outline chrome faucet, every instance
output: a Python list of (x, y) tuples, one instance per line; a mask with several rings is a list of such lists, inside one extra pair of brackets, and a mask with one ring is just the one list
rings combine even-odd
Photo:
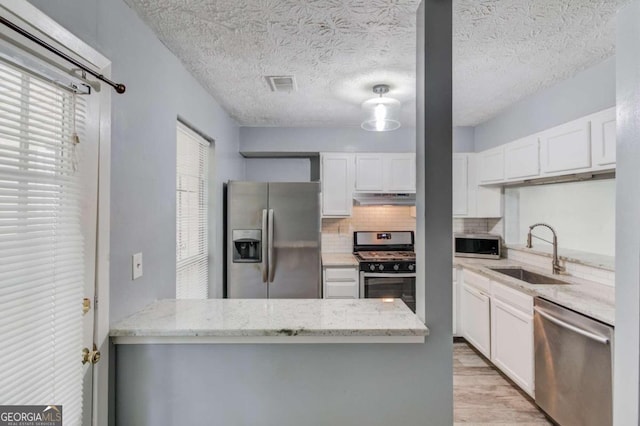
[[(547, 224), (543, 223), (537, 223), (529, 226), (529, 231), (527, 237), (527, 241), (526, 248), (532, 248), (532, 238), (534, 237), (542, 241), (552, 244), (553, 248), (552, 273), (555, 274), (559, 274), (566, 269), (560, 265), (558, 255), (558, 249), (557, 236), (554, 228)], [(552, 232), (553, 236), (552, 242), (532, 234), (533, 229), (539, 226), (543, 226), (548, 228)]]

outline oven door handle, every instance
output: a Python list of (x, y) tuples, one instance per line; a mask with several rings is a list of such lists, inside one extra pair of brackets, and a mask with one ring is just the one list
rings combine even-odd
[(413, 273), (370, 273), (364, 272), (363, 275), (364, 278), (391, 278), (395, 277), (400, 278), (415, 278), (417, 274)]

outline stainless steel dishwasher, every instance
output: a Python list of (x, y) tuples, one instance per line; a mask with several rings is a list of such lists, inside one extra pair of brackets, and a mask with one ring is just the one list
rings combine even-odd
[(535, 401), (554, 421), (563, 426), (603, 426), (612, 425), (613, 327), (609, 326), (556, 304), (537, 297), (534, 304), (535, 380)]

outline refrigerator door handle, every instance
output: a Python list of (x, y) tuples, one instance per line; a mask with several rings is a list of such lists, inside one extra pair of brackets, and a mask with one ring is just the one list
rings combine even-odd
[(267, 248), (267, 229), (268, 224), (267, 219), (267, 209), (262, 209), (262, 245), (261, 249), (262, 259), (261, 271), (262, 277), (262, 282), (267, 283), (268, 276), (267, 261), (268, 257)]
[(274, 263), (274, 210), (269, 208), (268, 215), (268, 256), (267, 254), (268, 262), (268, 273), (269, 277), (268, 281), (273, 282), (275, 270)]

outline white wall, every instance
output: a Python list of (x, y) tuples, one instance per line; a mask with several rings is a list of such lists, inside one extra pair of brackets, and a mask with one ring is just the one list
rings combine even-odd
[[(505, 237), (507, 243), (518, 244), (525, 244), (529, 225), (543, 221), (554, 227), (558, 234), (558, 247), (612, 256), (615, 252), (615, 179), (607, 179), (579, 182), (563, 183), (505, 189)], [(543, 228), (537, 228), (534, 233), (550, 240), (551, 232)], [(534, 239), (533, 246), (548, 244)]]
[(248, 181), (265, 182), (309, 182), (311, 174), (309, 158), (248, 158), (245, 162), (245, 170), (246, 168), (245, 179)]

